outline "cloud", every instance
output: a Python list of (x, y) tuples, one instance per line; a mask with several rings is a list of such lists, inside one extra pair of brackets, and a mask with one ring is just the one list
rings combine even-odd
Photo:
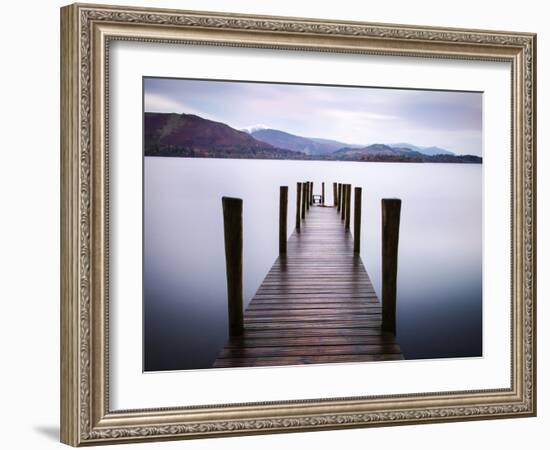
[(322, 113), (334, 119), (345, 121), (354, 121), (358, 122), (369, 121), (392, 121), (400, 119), (395, 115), (378, 113), (367, 111), (362, 111), (342, 109), (332, 109), (323, 111)]
[(167, 113), (176, 113), (181, 114), (181, 113), (198, 115), (202, 117), (214, 120), (209, 113), (206, 112), (184, 103), (174, 98), (161, 94), (144, 91), (144, 111), (148, 112)]
[(168, 97), (150, 92), (145, 91), (144, 96), (144, 110), (148, 112), (170, 112), (181, 113), (184, 109), (180, 103)]

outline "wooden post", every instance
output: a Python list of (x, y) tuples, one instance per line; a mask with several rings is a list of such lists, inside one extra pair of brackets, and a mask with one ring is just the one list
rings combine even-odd
[(279, 220), (279, 254), (286, 254), (287, 242), (287, 220), (288, 198), (288, 186), (280, 186), (280, 197)]
[(345, 222), (345, 229), (348, 230), (350, 229), (351, 206), (351, 184), (347, 184), (346, 187), (346, 204), (345, 211), (346, 209)]
[(338, 192), (337, 196), (338, 198), (337, 213), (339, 213), (341, 212), (342, 204), (342, 183), (338, 183)]
[(344, 221), (345, 219), (346, 195), (346, 191), (347, 191), (346, 187), (347, 185), (346, 184), (342, 184), (341, 197), (341, 220)]
[(302, 184), (302, 188), (301, 207), (301, 218), (304, 219), (305, 219), (306, 206), (307, 194), (307, 182), (303, 182)]
[(382, 199), (382, 330), (396, 334), (396, 288), (398, 261), (398, 249), (400, 218), (401, 199)]
[(313, 183), (311, 180), (310, 185), (310, 190), (309, 195), (310, 193), (309, 202), (312, 206), (313, 204)]
[(337, 199), (337, 183), (335, 182), (333, 182), (333, 203), (334, 207), (337, 207), (338, 200)]
[(238, 198), (222, 197), (222, 203), (224, 223), (224, 233), (227, 283), (228, 306), (229, 332), (230, 336), (238, 336), (243, 334), (243, 233), (242, 214), (243, 200)]
[(325, 184), (326, 183), (322, 182), (322, 188), (321, 203), (324, 207), (325, 204)]
[(360, 250), (361, 225), (362, 188), (360, 187), (355, 187), (354, 191), (354, 252), (359, 254)]
[(296, 206), (296, 222), (295, 226), (296, 230), (300, 231), (301, 221), (301, 205), (302, 187), (302, 183), (298, 182), (297, 181), (297, 185)]
[(306, 187), (307, 185), (306, 192), (306, 210), (309, 211), (310, 203), (311, 190), (311, 186), (310, 182), (306, 182)]

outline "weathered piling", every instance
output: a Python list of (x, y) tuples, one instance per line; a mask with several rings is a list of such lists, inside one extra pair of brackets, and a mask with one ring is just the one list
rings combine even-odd
[(280, 192), (279, 225), (279, 254), (286, 254), (287, 242), (287, 221), (288, 199), (288, 186), (280, 186)]
[(297, 185), (296, 206), (296, 219), (295, 227), (299, 232), (301, 225), (301, 207), (302, 187), (302, 183), (298, 182), (297, 181)]
[(230, 336), (238, 336), (243, 334), (243, 235), (242, 214), (243, 200), (238, 198), (222, 197), (222, 204), (224, 224), (224, 233), (227, 283), (228, 306), (229, 332)]
[(302, 188), (301, 207), (301, 219), (305, 219), (306, 208), (307, 198), (307, 182), (303, 182), (302, 184)]
[(342, 191), (341, 210), (341, 220), (344, 221), (346, 212), (345, 210), (346, 208), (346, 195), (347, 191), (346, 184), (342, 184)]
[(306, 182), (306, 201), (305, 203), (306, 207), (306, 211), (309, 211), (310, 204), (311, 186), (310, 181)]
[(310, 181), (310, 186), (309, 197), (309, 201), (310, 205), (313, 205), (313, 181)]
[(362, 187), (355, 187), (354, 192), (354, 231), (353, 229), (354, 237), (354, 252), (359, 254), (360, 250), (361, 226), (361, 218), (362, 196)]
[(396, 287), (398, 263), (398, 249), (400, 218), (401, 199), (382, 199), (382, 330), (396, 334)]
[(337, 183), (335, 182), (333, 182), (333, 203), (334, 207), (337, 207), (338, 200), (337, 199)]
[(321, 203), (324, 207), (325, 203), (325, 182), (322, 182), (322, 190), (321, 199)]
[(338, 200), (337, 209), (337, 213), (339, 213), (341, 212), (342, 204), (342, 183), (338, 183), (338, 195), (337, 193)]
[(346, 206), (345, 211), (346, 209), (345, 222), (345, 229), (348, 230), (350, 229), (351, 208), (351, 184), (347, 184), (346, 187)]

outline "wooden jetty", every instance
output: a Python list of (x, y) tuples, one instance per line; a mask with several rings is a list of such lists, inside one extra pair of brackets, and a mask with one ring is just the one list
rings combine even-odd
[[(285, 245), (280, 244), (280, 254), (240, 319), (236, 319), (237, 325), (230, 323), (230, 338), (214, 363), (214, 367), (247, 367), (392, 360), (404, 359), (395, 335), (395, 288), (383, 290), (390, 296), (384, 303), (389, 305), (383, 316), (382, 305), (376, 294), (358, 251), (359, 247), (349, 229), (351, 185), (344, 185), (345, 199), (340, 194), (340, 186), (333, 188), (344, 202), (335, 202), (335, 206), (312, 205), (304, 218), (302, 208), (302, 220)], [(397, 267), (397, 244), (383, 246), (391, 251), (382, 257), (387, 274), (383, 276), (383, 282), (395, 282)], [(286, 208), (288, 191), (281, 188), (281, 210), (280, 219), (286, 230)], [(297, 192), (298, 198), (310, 199), (312, 183), (304, 183), (305, 188)], [(356, 189), (355, 212), (360, 218), (361, 202), (361, 189)], [(394, 226), (390, 223), (389, 232), (383, 230), (383, 239), (397, 239)], [(344, 222), (337, 211), (338, 204), (345, 215)], [(357, 234), (360, 223), (356, 219), (353, 234)], [(235, 308), (229, 305), (230, 321)], [(393, 217), (383, 211), (383, 219)], [(392, 205), (401, 201), (392, 199)], [(395, 267), (391, 266), (395, 257)], [(237, 309), (240, 302), (236, 299)]]

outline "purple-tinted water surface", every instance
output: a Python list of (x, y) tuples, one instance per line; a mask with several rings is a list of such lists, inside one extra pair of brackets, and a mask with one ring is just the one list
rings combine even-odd
[(294, 227), (296, 181), (313, 180), (315, 193), (320, 193), (321, 181), (325, 181), (327, 204), (332, 203), (332, 182), (337, 181), (363, 187), (363, 198), (361, 255), (377, 292), (380, 293), (380, 199), (386, 197), (402, 198), (399, 252), (397, 336), (406, 359), (482, 356), (482, 165), (330, 162), (170, 158), (166, 157), (145, 157), (144, 173), (144, 370), (149, 371), (209, 368), (227, 339), (227, 308), (221, 196), (231, 196), (243, 198), (245, 305), (249, 302), (278, 255), (278, 205), (279, 185), (289, 185), (288, 233), (293, 233)]

